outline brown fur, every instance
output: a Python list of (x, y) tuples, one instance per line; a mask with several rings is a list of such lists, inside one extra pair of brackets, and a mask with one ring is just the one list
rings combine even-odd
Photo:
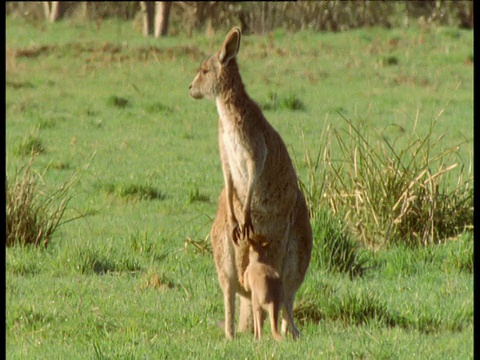
[[(197, 100), (206, 97), (215, 100), (219, 116), (219, 146), (225, 185), (218, 201), (218, 208), (211, 232), (214, 255), (219, 281), (224, 295), (225, 311), (225, 331), (228, 338), (234, 338), (234, 317), (235, 293), (240, 295), (240, 309), (239, 330), (252, 329), (252, 313), (250, 295), (241, 285), (239, 281), (248, 264), (248, 242), (243, 240), (250, 238), (255, 234), (262, 236), (269, 243), (264, 262), (280, 274), (285, 288), (285, 303), (292, 308), (296, 292), (302, 283), (310, 261), (312, 246), (312, 234), (305, 200), (297, 184), (297, 177), (285, 145), (280, 136), (264, 117), (259, 107), (247, 94), (241, 79), (236, 59), (240, 44), (241, 35), (239, 28), (232, 28), (218, 52), (204, 61), (190, 87), (190, 95)], [(286, 331), (288, 320), (284, 315), (281, 330)], [(296, 331), (290, 326), (293, 335)]]
[(276, 341), (282, 340), (282, 336), (278, 333), (278, 319), (279, 313), (282, 308), (286, 311), (287, 324), (292, 327), (294, 337), (297, 337), (299, 333), (294, 324), (292, 309), (285, 303), (284, 294), (284, 286), (281, 278), (278, 272), (271, 266), (264, 263), (262, 258), (268, 244), (263, 242), (262, 238), (257, 238), (249, 242), (251, 243), (249, 254), (249, 263), (244, 273), (244, 288), (251, 292), (251, 296), (254, 324), (254, 330), (255, 338), (260, 340), (261, 338), (263, 323), (263, 310), (266, 310), (269, 314), (272, 335)]

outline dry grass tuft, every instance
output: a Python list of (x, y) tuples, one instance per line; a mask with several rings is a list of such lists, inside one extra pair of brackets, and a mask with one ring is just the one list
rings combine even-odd
[(59, 226), (67, 208), (69, 202), (71, 198), (67, 193), (73, 184), (73, 176), (66, 181), (61, 188), (49, 195), (46, 195), (40, 190), (39, 185), (40, 174), (31, 170), (36, 156), (32, 156), (28, 164), (22, 169), (15, 174), (13, 182), (6, 178), (6, 218), (7, 222), (6, 235), (6, 246), (25, 245), (31, 244), (37, 246), (41, 245), (46, 247)]
[[(340, 215), (348, 226), (351, 233), (367, 246), (376, 247), (391, 243), (404, 243), (412, 246), (438, 243), (473, 228), (473, 175), (471, 169), (459, 164), (456, 158), (460, 145), (446, 148), (442, 147), (443, 135), (435, 139), (433, 135), (434, 121), (426, 134), (421, 136), (413, 133), (405, 145), (399, 145), (381, 136), (379, 140), (373, 140), (366, 134), (371, 133), (357, 126), (339, 114), (348, 123), (348, 130), (341, 132), (327, 127), (322, 137), (326, 147), (314, 156), (307, 152), (306, 161), (309, 175), (308, 182), (300, 184), (305, 194), (312, 218), (316, 218), (322, 209), (330, 208), (336, 214)], [(339, 150), (332, 150), (333, 141)]]

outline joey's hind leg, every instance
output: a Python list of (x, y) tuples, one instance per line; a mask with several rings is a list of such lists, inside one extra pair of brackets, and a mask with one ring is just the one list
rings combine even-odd
[(282, 337), (278, 331), (278, 323), (280, 308), (278, 303), (273, 303), (270, 305), (269, 312), (270, 322), (272, 335), (274, 339), (278, 341), (282, 340)]
[(263, 325), (263, 312), (261, 306), (257, 303), (259, 302), (252, 301), (253, 318), (254, 322), (254, 338), (257, 340), (261, 340), (262, 331)]

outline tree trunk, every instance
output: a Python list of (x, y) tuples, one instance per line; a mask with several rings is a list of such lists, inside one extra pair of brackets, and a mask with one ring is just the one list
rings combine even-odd
[(88, 10), (88, 3), (87, 1), (83, 1), (81, 2), (81, 6), (82, 16), (83, 20), (87, 20), (89, 15)]
[(155, 2), (155, 38), (158, 38), (162, 36), (166, 36), (168, 31), (168, 26), (171, 2)]
[(45, 17), (47, 21), (51, 23), (55, 22), (58, 18), (59, 12), (59, 2), (57, 1), (48, 2), (50, 1), (44, 1), (43, 4)]
[(155, 4), (151, 2), (145, 1), (141, 1), (140, 4), (142, 13), (143, 21), (143, 35), (146, 36), (153, 34), (154, 30), (154, 20)]

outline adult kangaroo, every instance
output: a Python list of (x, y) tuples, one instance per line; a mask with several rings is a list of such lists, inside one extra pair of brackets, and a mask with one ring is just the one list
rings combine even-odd
[[(240, 306), (239, 331), (253, 330), (251, 299), (251, 294), (241, 286), (243, 275), (249, 261), (249, 244), (246, 240), (254, 234), (263, 238), (269, 244), (263, 260), (280, 274), (285, 287), (285, 302), (292, 309), (295, 295), (301, 285), (310, 262), (312, 247), (312, 231), (305, 199), (298, 186), (297, 177), (286, 147), (281, 137), (265, 118), (260, 108), (248, 95), (241, 79), (236, 57), (239, 51), (241, 36), (240, 29), (235, 27), (227, 35), (220, 49), (202, 63), (190, 87), (190, 96), (195, 99), (208, 98), (215, 100), (219, 116), (218, 126), (219, 146), (225, 185), (219, 197), (217, 213), (211, 229), (212, 244), (219, 282), (223, 291), (225, 311), (225, 333), (227, 338), (234, 339), (235, 295), (240, 294)], [(282, 313), (282, 334), (288, 330), (295, 337), (297, 333), (295, 326), (289, 326), (287, 314)]]

